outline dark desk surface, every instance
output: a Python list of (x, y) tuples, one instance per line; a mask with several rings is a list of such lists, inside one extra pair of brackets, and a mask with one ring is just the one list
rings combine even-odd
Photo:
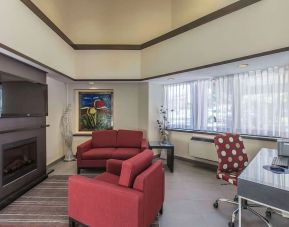
[(245, 169), (238, 178), (238, 194), (242, 197), (266, 204), (284, 210), (289, 211), (289, 174), (277, 174), (263, 168), (264, 165), (271, 165), (273, 158), (277, 156), (277, 150), (262, 148), (255, 157)]
[(149, 141), (149, 147), (154, 148), (171, 148), (175, 146), (172, 144), (164, 144), (159, 141)]

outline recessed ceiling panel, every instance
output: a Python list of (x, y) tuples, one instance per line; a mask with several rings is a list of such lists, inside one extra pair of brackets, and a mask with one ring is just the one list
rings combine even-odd
[(174, 29), (199, 18), (235, 2), (238, 0), (30, 0), (75, 44), (141, 44), (168, 32)]

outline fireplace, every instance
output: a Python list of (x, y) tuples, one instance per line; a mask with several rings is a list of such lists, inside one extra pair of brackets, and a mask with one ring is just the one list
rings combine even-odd
[[(3, 131), (0, 130), (0, 210), (1, 209), (10, 203), (28, 190), (47, 177), (46, 170), (46, 129), (40, 125), (45, 125), (45, 117), (25, 118), (17, 118), (5, 119), (5, 121), (0, 121), (0, 129), (3, 128), (4, 124), (10, 123), (18, 126), (19, 128)], [(24, 124), (29, 126), (24, 128)]]
[(3, 155), (2, 160), (3, 160), (2, 171), (3, 176), (2, 177), (2, 185), (5, 185), (26, 174), (32, 171), (37, 168), (37, 141), (36, 137), (28, 139), (22, 140), (15, 142), (1, 145), (3, 150), (2, 155)]

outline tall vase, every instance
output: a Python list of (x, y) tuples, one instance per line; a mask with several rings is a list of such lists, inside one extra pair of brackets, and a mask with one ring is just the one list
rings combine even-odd
[(64, 141), (65, 149), (65, 156), (64, 161), (74, 161), (75, 159), (74, 154), (73, 156), (72, 148), (73, 136), (71, 124), (71, 114), (70, 116), (71, 110), (71, 105), (68, 105), (64, 111), (61, 120), (61, 133)]

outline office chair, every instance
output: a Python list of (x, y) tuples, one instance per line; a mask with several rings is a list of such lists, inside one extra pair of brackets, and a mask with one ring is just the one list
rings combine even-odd
[[(242, 139), (238, 134), (227, 133), (215, 136), (214, 141), (218, 156), (218, 161), (217, 178), (225, 181), (233, 185), (237, 186), (237, 179), (240, 174), (244, 168), (248, 165), (248, 157), (246, 153)], [(271, 226), (268, 220), (260, 214), (254, 210), (250, 208), (255, 207), (260, 207), (257, 205), (251, 204), (250, 206), (246, 201), (242, 206), (243, 208), (248, 210), (259, 217), (269, 226)], [(232, 200), (221, 198), (217, 199), (214, 204), (213, 203), (214, 208), (218, 208), (219, 202), (224, 202), (236, 205), (238, 206), (238, 198), (239, 197), (235, 196), (234, 200)], [(239, 211), (238, 207), (233, 213), (230, 222), (228, 223), (229, 227), (234, 227), (234, 223), (237, 215)]]

